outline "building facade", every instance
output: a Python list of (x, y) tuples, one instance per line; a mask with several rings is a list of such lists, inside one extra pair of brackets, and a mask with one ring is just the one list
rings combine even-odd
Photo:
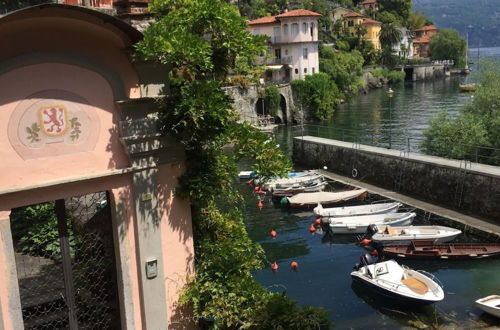
[(417, 57), (430, 57), (430, 48), (429, 46), (430, 40), (437, 32), (437, 28), (432, 25), (428, 26), (425, 26), (419, 29), (413, 30), (412, 33), (415, 36), (413, 40), (413, 55)]
[(265, 61), (268, 67), (265, 76), (265, 80), (276, 82), (287, 82), (296, 79), (303, 79), (307, 76), (319, 72), (319, 58), (318, 19), (321, 15), (317, 13), (306, 10), (295, 10), (278, 15), (259, 18), (248, 22), (250, 32), (255, 35), (265, 35), (269, 37), (269, 54), (270, 58)]
[(355, 12), (350, 12), (344, 16), (344, 27), (348, 30), (351, 35), (356, 35), (361, 27), (365, 31), (361, 37), (366, 40), (371, 42), (375, 50), (380, 50), (381, 48), (380, 40), (379, 39), (381, 28), (382, 23), (369, 18), (365, 18), (362, 14)]

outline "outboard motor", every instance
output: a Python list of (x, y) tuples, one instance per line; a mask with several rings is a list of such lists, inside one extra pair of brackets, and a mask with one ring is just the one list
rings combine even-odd
[(365, 254), (360, 256), (360, 262), (358, 263), (354, 266), (354, 270), (358, 270), (362, 267), (372, 264), (376, 263), (378, 261), (377, 257), (375, 257), (371, 255), (368, 253)]
[(367, 229), (364, 235), (364, 238), (370, 238), (376, 233), (379, 231), (377, 225), (375, 224), (370, 224), (367, 228)]

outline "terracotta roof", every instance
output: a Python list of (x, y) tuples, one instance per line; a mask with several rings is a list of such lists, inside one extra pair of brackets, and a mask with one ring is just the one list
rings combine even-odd
[(416, 32), (417, 31), (424, 31), (437, 30), (437, 28), (433, 25), (429, 25), (431, 26), (425, 26), (419, 29), (414, 30), (412, 30)]
[(429, 43), (430, 39), (431, 38), (427, 35), (417, 38), (413, 39), (412, 42), (415, 43)]
[(247, 21), (248, 26), (249, 25), (268, 24), (277, 22), (276, 17), (277, 16), (267, 16), (259, 18), (253, 20)]
[(297, 9), (299, 10), (294, 10), (277, 15), (276, 18), (296, 17), (311, 16), (322, 16), (322, 15), (316, 12), (311, 11), (302, 9)]
[(359, 13), (355, 12), (351, 12), (347, 14), (343, 17), (351, 18), (349, 17), (363, 17), (363, 15)]
[(361, 3), (364, 5), (365, 4), (376, 4), (377, 2), (377, 0), (365, 0)]
[(364, 18), (363, 20), (363, 24), (381, 25), (382, 23), (378, 21), (367, 18)]

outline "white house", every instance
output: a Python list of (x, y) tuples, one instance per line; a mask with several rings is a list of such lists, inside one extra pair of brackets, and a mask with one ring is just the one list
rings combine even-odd
[(412, 58), (413, 56), (413, 45), (411, 31), (406, 28), (402, 27), (398, 29), (401, 33), (401, 38), (400, 43), (393, 46), (393, 52), (400, 57), (407, 58)]
[(260, 35), (266, 35), (270, 37), (270, 46), (269, 51), (272, 58), (266, 62), (268, 69), (266, 73), (265, 79), (269, 81), (284, 82), (296, 79), (302, 79), (307, 75), (313, 74), (319, 72), (319, 60), (318, 19), (322, 14), (306, 10), (300, 9), (287, 12), (274, 16), (268, 16), (248, 21), (249, 29), (253, 34)]

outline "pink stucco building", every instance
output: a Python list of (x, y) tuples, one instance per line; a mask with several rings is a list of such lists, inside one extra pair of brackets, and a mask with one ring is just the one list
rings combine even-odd
[[(180, 291), (194, 271), (194, 251), (189, 201), (176, 196), (177, 179), (185, 170), (184, 149), (157, 130), (156, 121), (159, 111), (154, 102), (168, 87), (168, 70), (161, 66), (131, 61), (131, 50), (142, 34), (124, 22), (95, 10), (59, 4), (44, 4), (10, 13), (0, 19), (0, 88), (0, 329), (186, 329), (193, 325), (177, 303)], [(56, 215), (30, 222), (18, 212), (27, 206), (47, 202)], [(50, 247), (31, 239), (40, 224), (56, 236)]]
[(266, 73), (266, 80), (271, 80), (277, 82), (285, 82), (296, 79), (302, 79), (306, 76), (319, 72), (318, 27), (318, 19), (322, 14), (302, 9), (298, 9), (273, 16), (262, 17), (248, 22), (250, 32), (257, 35), (266, 35), (270, 37), (269, 48), (269, 52), (271, 57), (266, 63), (269, 69)]

